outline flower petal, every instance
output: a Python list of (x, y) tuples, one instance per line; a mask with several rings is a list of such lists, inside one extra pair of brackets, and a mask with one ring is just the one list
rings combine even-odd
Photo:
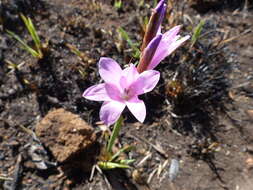
[(136, 119), (142, 123), (144, 122), (146, 115), (146, 109), (145, 105), (143, 101), (138, 99), (138, 97), (135, 97), (126, 102), (126, 104), (131, 113), (135, 116)]
[(110, 125), (116, 122), (117, 120), (120, 116), (126, 105), (123, 103), (115, 101), (110, 101), (108, 102), (104, 102), (100, 110), (100, 118), (105, 124), (109, 126)]
[[(180, 29), (180, 26), (175, 26), (170, 30), (163, 34), (162, 39), (159, 44), (155, 53), (148, 67), (148, 69), (154, 69), (163, 59), (169, 55), (186, 40), (189, 38), (187, 37), (186, 39), (184, 36), (184, 40), (178, 40), (179, 36), (177, 35)], [(174, 43), (177, 42), (176, 44)]]
[(161, 29), (161, 25), (158, 29), (156, 36), (157, 35), (158, 35), (162, 34)]
[(133, 64), (130, 64), (130, 66), (124, 69), (122, 75), (121, 81), (120, 81), (122, 89), (123, 88), (127, 88), (138, 78), (139, 74), (136, 68)]
[(121, 93), (117, 86), (113, 84), (106, 83), (105, 86), (106, 91), (108, 95), (112, 100), (119, 101), (123, 101), (121, 97), (120, 96)]
[(105, 87), (105, 83), (103, 83), (101, 84), (95, 85), (90, 87), (84, 91), (83, 96), (85, 98), (90, 100), (99, 101), (107, 101), (111, 100), (106, 91)]
[(121, 68), (117, 62), (110, 58), (102, 57), (99, 61), (99, 73), (102, 79), (107, 83), (119, 84), (118, 83), (119, 81), (122, 73), (122, 69)]
[(190, 38), (190, 36), (188, 35), (186, 36), (181, 38), (172, 43), (170, 47), (167, 51), (168, 51), (167, 54), (169, 55), (176, 49), (184, 42)]
[(152, 91), (155, 86), (156, 86), (158, 82), (160, 77), (160, 73), (158, 71), (152, 70), (149, 70), (142, 72), (139, 76), (137, 80), (131, 85), (129, 89), (130, 89), (131, 94), (139, 95), (145, 93)]
[(162, 39), (163, 35), (161, 34), (159, 34), (151, 40), (151, 41), (141, 54), (140, 63), (138, 65), (137, 69), (139, 73), (141, 73), (147, 69), (153, 58), (155, 54), (159, 49), (157, 48), (161, 47), (159, 45)]

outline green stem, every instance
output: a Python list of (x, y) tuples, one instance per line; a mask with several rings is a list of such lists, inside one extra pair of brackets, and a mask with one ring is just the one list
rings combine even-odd
[(112, 153), (112, 148), (115, 142), (115, 141), (119, 134), (119, 132), (121, 128), (123, 120), (123, 118), (121, 115), (120, 117), (114, 125), (113, 130), (108, 143), (107, 148), (107, 152)]

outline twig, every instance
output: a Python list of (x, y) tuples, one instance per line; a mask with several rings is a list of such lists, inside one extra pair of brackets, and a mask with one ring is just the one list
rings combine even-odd
[(11, 190), (17, 190), (19, 186), (20, 178), (20, 177), (22, 173), (22, 155), (20, 154), (19, 153), (15, 167), (15, 169), (13, 175), (13, 180), (11, 184)]
[(103, 178), (104, 179), (106, 184), (108, 187), (108, 189), (112, 190), (112, 187), (109, 181), (106, 176), (99, 167), (98, 165), (95, 165), (95, 168), (98, 172)]
[(152, 156), (152, 153), (149, 152), (136, 166), (139, 167), (145, 162)]
[(248, 0), (245, 0), (245, 1), (243, 9), (244, 12), (248, 11), (249, 7), (249, 3)]
[(3, 176), (5, 175), (0, 175), (0, 180), (11, 181), (13, 180), (13, 178), (7, 177)]
[(89, 181), (93, 181), (91, 180), (93, 179), (96, 168), (96, 165), (93, 165), (92, 168), (91, 173), (89, 179)]
[(11, 70), (6, 74), (8, 75), (13, 72), (16, 70), (14, 69), (19, 69), (27, 62), (24, 61), (19, 64), (16, 65), (10, 61), (9, 60), (5, 60), (5, 62), (9, 65), (16, 66), (16, 68), (11, 68)]
[(153, 148), (165, 158), (167, 159), (169, 156), (168, 155), (164, 150), (157, 146), (153, 144), (144, 138), (136, 135), (135, 133), (135, 135), (131, 134), (129, 135), (136, 139), (140, 141), (143, 141), (148, 144)]
[(18, 125), (18, 127), (19, 127), (25, 132), (32, 136), (32, 137), (34, 141), (39, 143), (40, 144), (41, 144), (35, 133), (31, 130), (27, 128), (22, 125)]
[(244, 36), (252, 32), (252, 30), (250, 29), (248, 29), (243, 32), (235, 36), (231, 37), (227, 39), (221, 40), (223, 41), (218, 42), (216, 46), (219, 46), (232, 41)]
[(147, 184), (149, 184), (157, 171), (158, 171), (158, 167), (152, 171), (147, 180)]
[(161, 177), (160, 176), (163, 171), (167, 166), (169, 162), (168, 158), (167, 160), (164, 161), (164, 163), (159, 165), (157, 173), (157, 177)]

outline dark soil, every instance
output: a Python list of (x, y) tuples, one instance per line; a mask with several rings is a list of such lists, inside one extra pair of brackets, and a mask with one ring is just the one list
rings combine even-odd
[[(122, 27), (134, 42), (142, 42), (144, 17), (150, 16), (150, 11), (153, 6), (153, 1), (144, 0), (144, 4), (137, 0), (123, 1), (123, 5), (120, 9), (114, 8), (114, 0), (50, 0), (1, 0), (0, 5), (0, 171), (0, 176), (12, 178), (12, 180), (0, 180), (0, 189), (110, 189), (109, 182), (112, 189), (146, 189), (197, 190), (253, 190), (253, 184), (253, 100), (253, 35), (252, 31), (253, 15), (253, 4), (251, 0), (245, 2), (240, 0), (228, 1), (202, 0), (168, 1), (168, 9), (163, 29), (165, 31), (177, 24), (182, 25), (181, 35), (190, 34), (202, 18), (206, 20), (200, 39), (192, 48), (190, 40), (155, 68), (161, 72), (162, 78), (154, 91), (142, 97), (147, 105), (147, 117), (143, 125), (138, 123), (128, 111), (123, 113), (126, 119), (119, 138), (119, 145), (135, 145), (135, 149), (126, 156), (136, 160), (131, 169), (123, 170), (105, 171), (103, 175), (96, 171), (93, 178), (89, 180), (90, 173), (79, 168), (71, 173), (65, 172), (63, 165), (54, 154), (52, 141), (34, 138), (34, 131), (39, 122), (52, 110), (62, 108), (79, 116), (78, 122), (88, 122), (88, 131), (99, 130), (99, 111), (101, 103), (87, 100), (82, 97), (83, 91), (88, 87), (100, 82), (96, 64), (101, 56), (112, 57), (122, 66), (138, 60), (133, 58), (130, 46), (121, 39), (117, 31), (118, 27)], [(43, 59), (39, 60), (33, 57), (20, 47), (19, 43), (7, 35), (6, 30), (13, 31), (32, 45), (32, 41), (19, 15), (21, 13), (31, 18), (43, 42), (48, 44), (48, 48)], [(179, 172), (172, 182), (169, 177), (171, 159), (179, 160)], [(43, 153), (45, 158), (39, 157), (46, 162), (47, 169), (39, 169), (33, 158)], [(80, 154), (96, 155), (99, 147), (91, 145), (89, 151)], [(75, 154), (70, 160), (76, 166), (82, 157), (77, 158)], [(83, 53), (80, 58), (72, 52), (75, 47)], [(16, 69), (11, 69), (11, 63), (21, 65)], [(83, 165), (92, 163), (89, 159), (83, 159)], [(53, 140), (61, 145), (60, 139), (47, 139)], [(73, 143), (80, 147), (83, 144), (76, 141)], [(31, 157), (31, 147), (36, 147), (34, 151)], [(56, 134), (58, 129), (52, 129)], [(66, 152), (62, 149), (64, 157)]]

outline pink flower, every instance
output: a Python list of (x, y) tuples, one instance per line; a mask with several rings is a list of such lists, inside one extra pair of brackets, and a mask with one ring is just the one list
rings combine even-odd
[[(183, 43), (191, 37), (189, 35), (182, 37), (179, 35), (178, 34), (180, 30), (180, 25), (174, 27), (162, 35), (162, 38), (152, 59), (148, 66), (148, 69), (154, 69), (162, 60), (168, 56), (175, 50)], [(162, 34), (161, 33), (158, 32), (157, 38), (158, 36)]]
[[(176, 26), (162, 35), (160, 31), (158, 31), (156, 37), (154, 37), (143, 51), (141, 55), (140, 63), (138, 65), (137, 69), (139, 73), (140, 73), (146, 70), (150, 70), (155, 68), (160, 62), (168, 56), (175, 50), (183, 43), (191, 37), (188, 35), (184, 37), (182, 37), (178, 34), (180, 30), (180, 26)], [(155, 53), (152, 54), (150, 53), (151, 51)]]
[(100, 118), (105, 124), (110, 125), (116, 122), (120, 116), (126, 106), (135, 117), (138, 121), (143, 122), (146, 116), (146, 108), (144, 102), (138, 98), (138, 94), (139, 95), (149, 92), (155, 87), (158, 82), (160, 77), (160, 73), (158, 71), (152, 70), (145, 71), (140, 74), (137, 71), (136, 67), (132, 64), (128, 67), (123, 70), (120, 67), (113, 59), (109, 58), (102, 57), (99, 61), (99, 73), (101, 77), (105, 82), (105, 83), (100, 84), (92, 86), (85, 90), (83, 97), (90, 100), (99, 101), (104, 101), (104, 102), (100, 110)]

